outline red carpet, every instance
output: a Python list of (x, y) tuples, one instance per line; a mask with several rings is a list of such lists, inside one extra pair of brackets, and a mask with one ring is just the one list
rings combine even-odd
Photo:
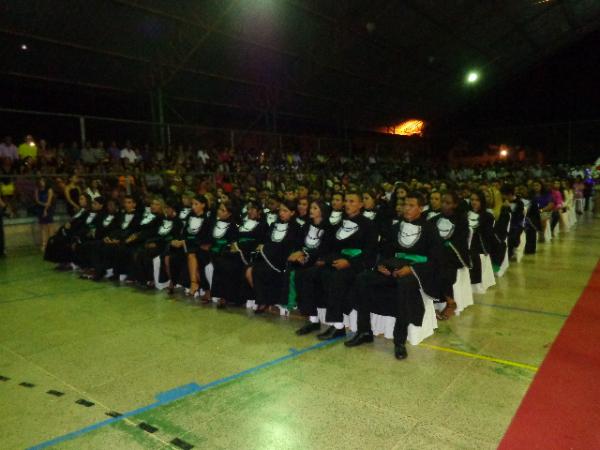
[(513, 449), (600, 449), (600, 262), (596, 267), (587, 286), (567, 320), (528, 390), (499, 447), (504, 450)]

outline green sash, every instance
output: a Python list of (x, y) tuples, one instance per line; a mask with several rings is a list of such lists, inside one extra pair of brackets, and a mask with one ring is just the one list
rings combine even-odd
[(399, 252), (395, 254), (395, 258), (408, 260), (412, 262), (413, 263), (425, 263), (428, 261), (428, 257), (423, 255), (407, 253), (401, 252)]
[(341, 255), (349, 258), (353, 258), (358, 256), (362, 254), (362, 250), (360, 249), (346, 248), (348, 249), (342, 249), (341, 251)]
[(243, 237), (239, 239), (238, 242), (241, 243), (253, 241), (257, 240), (255, 238), (247, 237)]
[(225, 239), (218, 239), (213, 245), (210, 250), (214, 253), (220, 253), (224, 247), (228, 244), (228, 241)]
[(290, 311), (297, 307), (297, 292), (295, 282), (295, 270), (291, 270), (289, 273), (289, 287), (288, 300), (287, 309)]
[(498, 273), (500, 270), (501, 266), (499, 265), (492, 265), (493, 269), (494, 274), (495, 273)]

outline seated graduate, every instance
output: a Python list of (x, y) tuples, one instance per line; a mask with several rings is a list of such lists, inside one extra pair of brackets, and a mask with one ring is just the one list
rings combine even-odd
[(506, 184), (501, 187), (501, 193), (504, 204), (504, 206), (510, 208), (510, 220), (507, 240), (508, 252), (509, 259), (513, 257), (516, 248), (520, 245), (521, 235), (524, 229), (524, 203), (515, 193), (515, 188), (511, 185)]
[(289, 289), (288, 304), (293, 306), (294, 300), (290, 296), (296, 295), (295, 301), (303, 315), (308, 318), (308, 322), (295, 332), (300, 336), (321, 329), (317, 313), (317, 306), (315, 302), (319, 295), (314, 291), (316, 287), (315, 278), (318, 274), (318, 268), (324, 265), (322, 256), (328, 253), (334, 229), (327, 219), (330, 215), (330, 209), (321, 199), (311, 202), (310, 209), (310, 225), (304, 229), (304, 237), (302, 249), (289, 256), (288, 261), (291, 265)]
[[(364, 270), (373, 267), (375, 263), (377, 250), (377, 230), (370, 219), (366, 218), (362, 213), (363, 204), (361, 194), (355, 191), (351, 191), (345, 194), (345, 214), (341, 223), (334, 229), (328, 253), (322, 256), (324, 264), (318, 267), (318, 281), (315, 277), (312, 283), (318, 283), (322, 286), (323, 296), (321, 301), (327, 309), (326, 314), (326, 321), (331, 324), (325, 331), (317, 336), (321, 340), (328, 340), (346, 335), (343, 322), (343, 313), (349, 314), (353, 307), (351, 299), (351, 294), (356, 276)], [(316, 293), (314, 285), (307, 288)], [(311, 284), (310, 280), (305, 281)]]
[[(215, 269), (222, 266), (222, 261), (231, 259), (232, 253), (232, 247), (238, 239), (238, 222), (239, 212), (232, 202), (227, 199), (223, 199), (220, 203), (215, 215), (210, 236), (210, 258), (214, 268), (213, 273), (211, 290), (208, 291), (202, 302), (206, 304), (210, 302), (212, 297), (218, 298), (217, 308), (224, 308), (227, 303), (227, 299), (235, 300), (237, 293), (236, 286), (228, 276), (226, 271)], [(234, 259), (239, 259), (238, 255), (233, 253)]]
[[(92, 256), (104, 238), (114, 231), (117, 222), (115, 218), (118, 212), (118, 204), (116, 200), (108, 199), (105, 206), (99, 215), (95, 228), (91, 229), (87, 238), (79, 245), (74, 249), (74, 262), (84, 270), (80, 278), (92, 278), (93, 274), (92, 263)], [(94, 199), (99, 202), (101, 197)]]
[(301, 227), (305, 227), (310, 220), (309, 215), (309, 200), (306, 196), (297, 200), (297, 208), (295, 220)]
[(80, 250), (87, 242), (95, 240), (96, 229), (101, 226), (101, 223), (103, 216), (105, 200), (103, 196), (96, 196), (91, 202), (91, 207), (82, 227), (80, 227), (77, 233), (73, 235), (72, 242), (72, 262), (77, 266), (81, 268), (83, 266), (79, 260)]
[(161, 216), (159, 225), (155, 235), (145, 239), (143, 245), (139, 245), (133, 254), (133, 261), (131, 273), (129, 275), (130, 279), (135, 280), (139, 285), (149, 287), (154, 287), (154, 259), (163, 255), (167, 252), (172, 240), (181, 233), (182, 222), (178, 218), (178, 214), (175, 205), (177, 200), (173, 198), (169, 198), (163, 202), (163, 207), (164, 215)]
[(344, 210), (344, 195), (339, 192), (334, 192), (331, 198), (331, 212), (329, 218), (329, 222), (334, 226), (338, 225), (341, 221), (343, 216)]
[(365, 270), (358, 277), (356, 285), (357, 300), (356, 307), (358, 314), (357, 324), (358, 330), (354, 337), (344, 343), (348, 347), (354, 347), (373, 341), (370, 316), (371, 312), (394, 316), (396, 320), (394, 330), (395, 358), (400, 359), (407, 358), (406, 343), (409, 324), (421, 326), (425, 310), (421, 290), (431, 297), (437, 294), (436, 273), (444, 261), (442, 241), (434, 224), (426, 220), (422, 214), (426, 201), (424, 195), (418, 192), (409, 192), (405, 198), (403, 219), (392, 227), (382, 245), (381, 257), (376, 270)]
[(210, 234), (211, 226), (207, 215), (209, 206), (206, 197), (202, 195), (196, 195), (192, 201), (190, 213), (182, 224), (180, 235), (171, 242), (164, 259), (166, 272), (169, 279), (168, 293), (172, 294), (176, 285), (186, 286), (186, 296), (200, 297), (200, 286), (201, 280), (200, 275), (203, 271), (204, 266), (209, 260), (208, 250), (210, 245)]
[[(133, 266), (133, 256), (135, 252), (145, 247), (146, 242), (152, 241), (158, 237), (158, 231), (164, 216), (164, 201), (160, 198), (153, 198), (150, 202), (149, 206), (145, 208), (137, 230), (131, 234), (114, 248), (114, 253), (113, 272), (117, 276), (129, 277)], [(131, 283), (136, 280), (130, 280)]]
[(427, 221), (441, 214), (442, 194), (440, 191), (435, 191), (430, 194), (429, 201), (429, 209), (425, 212)]
[(543, 185), (541, 181), (534, 181), (532, 185), (532, 201), (535, 205), (535, 208), (539, 211), (540, 221), (540, 226), (538, 236), (540, 242), (545, 242), (545, 234), (546, 224), (550, 221), (555, 208), (554, 198), (552, 196), (550, 191)]
[(221, 304), (241, 304), (245, 300), (252, 297), (251, 289), (245, 277), (246, 270), (254, 260), (258, 246), (264, 243), (269, 230), (262, 213), (262, 206), (256, 201), (252, 200), (247, 203), (245, 210), (246, 215), (237, 231), (237, 240), (231, 243), (229, 250), (221, 253), (218, 258), (213, 258), (213, 273), (212, 296), (221, 299)]
[(255, 314), (262, 314), (271, 306), (282, 302), (282, 298), (285, 294), (284, 284), (287, 279), (287, 273), (288, 257), (302, 247), (302, 229), (295, 219), (297, 204), (296, 200), (285, 200), (279, 204), (279, 219), (270, 226), (268, 235), (265, 239), (264, 244), (259, 245), (257, 249), (259, 254), (256, 260), (247, 270), (247, 277), (255, 293), (257, 307)]
[(539, 210), (536, 203), (531, 200), (531, 195), (526, 185), (517, 186), (519, 196), (524, 203), (525, 217), (524, 223), (525, 229), (525, 238), (526, 240), (524, 252), (526, 254), (536, 254), (538, 234), (541, 226)]
[(74, 242), (74, 237), (78, 235), (85, 227), (85, 223), (88, 216), (91, 205), (91, 198), (86, 194), (81, 194), (78, 199), (79, 203), (79, 209), (70, 219), (66, 224), (59, 228), (55, 234), (49, 239), (45, 249), (44, 258), (45, 260), (58, 263), (57, 269), (62, 270), (68, 270), (73, 259), (72, 245)]
[(470, 267), (468, 247), (469, 229), (466, 215), (459, 212), (459, 207), (462, 200), (454, 191), (448, 191), (442, 195), (441, 214), (429, 220), (434, 223), (440, 236), (444, 242), (444, 249), (445, 263), (439, 267), (438, 278), (440, 292), (435, 297), (446, 303), (445, 309), (437, 315), (439, 320), (446, 320), (452, 316), (457, 306), (454, 299), (453, 286), (456, 281), (458, 269)]
[(471, 276), (471, 284), (477, 284), (482, 282), (482, 274), (481, 255), (489, 255), (495, 238), (493, 229), (494, 221), (494, 217), (492, 213), (487, 210), (487, 205), (485, 195), (482, 191), (472, 191), (470, 202), (470, 209), (468, 216), (469, 227), (471, 231), (469, 246), (469, 250), (471, 261), (470, 278)]
[(142, 214), (137, 209), (137, 202), (131, 195), (125, 195), (123, 202), (123, 209), (117, 218), (117, 222), (115, 227), (110, 234), (103, 239), (95, 248), (91, 258), (93, 269), (93, 280), (98, 281), (103, 278), (107, 270), (113, 268), (113, 278), (117, 278), (115, 272), (118, 261), (118, 253), (121, 246), (127, 245), (127, 239), (139, 231)]

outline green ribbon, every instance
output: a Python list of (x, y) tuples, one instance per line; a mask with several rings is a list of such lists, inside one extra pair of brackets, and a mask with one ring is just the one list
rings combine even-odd
[(287, 309), (290, 311), (297, 307), (297, 293), (295, 281), (295, 270), (291, 270), (289, 273), (289, 287), (288, 300)]
[(407, 253), (401, 252), (399, 252), (395, 254), (395, 258), (408, 260), (413, 262), (411, 263), (425, 263), (428, 261), (428, 257), (423, 255)]
[(243, 237), (239, 239), (238, 242), (241, 243), (252, 241), (253, 241), (257, 240), (255, 238), (247, 237)]
[(501, 266), (497, 265), (492, 265), (493, 269), (493, 270), (494, 273), (498, 273), (500, 270)]
[(216, 241), (211, 248), (211, 252), (215, 253), (219, 253), (222, 251), (223, 247), (227, 245), (228, 243), (229, 242), (225, 239), (220, 239)]
[(341, 255), (349, 258), (353, 258), (362, 254), (362, 250), (360, 249), (348, 248), (346, 249), (342, 249), (341, 251)]

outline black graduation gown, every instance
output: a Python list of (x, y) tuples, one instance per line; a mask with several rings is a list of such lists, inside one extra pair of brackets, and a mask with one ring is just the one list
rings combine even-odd
[(500, 214), (494, 225), (494, 231), (495, 239), (491, 251), (491, 257), (495, 272), (497, 272), (504, 260), (506, 254), (508, 234), (511, 217), (511, 209), (507, 206), (503, 206), (500, 211)]
[[(182, 224), (180, 220), (176, 217), (162, 217), (155, 235), (146, 239), (143, 245), (138, 247), (133, 254), (133, 259), (132, 270), (129, 277), (141, 283), (154, 282), (154, 258), (163, 255), (168, 249), (171, 241), (180, 234)], [(161, 271), (164, 270), (161, 263)]]
[(129, 275), (132, 273), (133, 261), (133, 255), (139, 250), (143, 248), (148, 240), (157, 238), (158, 230), (162, 222), (163, 216), (154, 214), (149, 211), (145, 211), (140, 221), (138, 230), (130, 237), (134, 238), (129, 242), (124, 241), (117, 246), (113, 266), (116, 274), (124, 274)]
[[(247, 282), (245, 276), (245, 270), (254, 260), (256, 256), (256, 249), (258, 245), (263, 244), (267, 235), (269, 228), (264, 220), (257, 221), (246, 218), (237, 230), (237, 240), (236, 245), (238, 252), (224, 252), (214, 262), (213, 285), (212, 290), (213, 296), (226, 299), (230, 303), (240, 304), (245, 300), (253, 297), (252, 289)], [(219, 279), (227, 280), (227, 292), (223, 292), (219, 287)], [(218, 281), (215, 286), (215, 279)]]
[(329, 248), (333, 234), (333, 227), (326, 218), (319, 224), (309, 223), (303, 230), (304, 234), (302, 250), (305, 256), (305, 264), (294, 263), (288, 272), (289, 274), (289, 281), (285, 286), (287, 290), (287, 295), (284, 293), (282, 301), (287, 300), (287, 304), (288, 308), (293, 308), (297, 306), (304, 315), (317, 316), (317, 301), (321, 293), (315, 280), (318, 274), (318, 269), (315, 264), (321, 257), (329, 252)]
[(470, 255), (471, 263), (470, 275), (472, 284), (476, 284), (482, 282), (482, 276), (481, 255), (489, 255), (493, 242), (495, 238), (493, 230), (494, 222), (494, 218), (492, 214), (487, 211), (480, 214), (470, 210), (468, 214), (469, 227), (471, 231), (471, 235), (469, 251)]
[(61, 227), (48, 241), (44, 255), (44, 260), (63, 264), (72, 262), (73, 258), (72, 244), (74, 243), (74, 237), (78, 236), (84, 228), (86, 220), (90, 212), (84, 209), (80, 209), (69, 221), (67, 225)]
[(102, 239), (112, 233), (117, 224), (116, 215), (104, 212), (97, 215), (94, 222), (94, 227), (90, 229), (86, 238), (74, 249), (74, 262), (81, 267), (88, 268), (92, 266), (92, 255), (102, 243)]
[(536, 202), (534, 202), (528, 199), (522, 199), (523, 202), (527, 211), (525, 217), (525, 225), (526, 243), (524, 251), (525, 254), (535, 254), (537, 245), (538, 234), (541, 229), (541, 220), (539, 208)]
[(212, 240), (211, 247), (211, 258), (213, 265), (213, 273), (211, 289), (211, 293), (213, 297), (222, 298), (235, 303), (239, 303), (240, 280), (239, 276), (234, 279), (230, 278), (229, 271), (231, 263), (236, 264), (240, 263), (239, 253), (232, 251), (232, 244), (238, 240), (238, 225), (230, 221), (216, 221), (213, 225), (211, 236)]
[(433, 296), (443, 301), (447, 297), (453, 297), (453, 285), (456, 281), (457, 270), (463, 268), (470, 268), (470, 260), (468, 248), (469, 232), (469, 227), (466, 215), (456, 212), (452, 215), (448, 216), (443, 213), (433, 218), (430, 222), (434, 223), (444, 243), (444, 262), (441, 266), (438, 272), (439, 288), (439, 294)]
[[(184, 240), (184, 246), (179, 248), (169, 247), (166, 257), (168, 255), (169, 272), (171, 276), (171, 281), (173, 285), (179, 284), (186, 287), (190, 285), (189, 273), (187, 261), (187, 253), (195, 253), (198, 258), (199, 270), (201, 274), (204, 266), (209, 260), (209, 255), (208, 251), (202, 250), (199, 246), (210, 243), (211, 222), (206, 214), (198, 216), (191, 212), (182, 224), (180, 236), (174, 240)], [(205, 276), (201, 276), (202, 287), (206, 288)]]
[[(376, 261), (378, 240), (377, 228), (369, 219), (360, 214), (351, 218), (345, 216), (342, 221), (334, 228), (328, 252), (321, 257), (326, 264), (318, 269), (319, 278), (323, 291), (322, 303), (327, 309), (326, 322), (342, 322), (344, 313), (348, 313), (353, 309), (355, 298), (351, 293), (357, 274), (374, 266)], [(350, 263), (350, 268), (339, 270), (331, 266), (332, 262), (338, 259), (346, 259)]]
[(510, 203), (511, 216), (510, 221), (507, 242), (509, 253), (509, 257), (513, 256), (515, 248), (520, 245), (521, 235), (524, 229), (524, 223), (525, 219), (524, 212), (524, 203), (520, 198), (516, 198), (513, 202)]
[(302, 230), (300, 226), (293, 218), (290, 222), (286, 223), (279, 221), (275, 222), (270, 226), (268, 236), (260, 253), (261, 257), (253, 265), (252, 271), (257, 305), (272, 305), (282, 302), (284, 284), (287, 279), (286, 273), (287, 265), (287, 259), (291, 253), (300, 249), (302, 245)]
[(110, 244), (100, 241), (94, 252), (91, 256), (92, 264), (95, 271), (95, 279), (100, 279), (104, 274), (107, 269), (112, 268), (115, 276), (118, 272), (118, 267), (115, 267), (118, 257), (119, 247), (124, 245), (128, 237), (139, 231), (142, 218), (142, 214), (137, 211), (129, 213), (122, 211), (117, 217), (117, 224), (107, 237), (113, 240), (119, 241), (118, 243)]
[(356, 283), (358, 320), (358, 332), (367, 332), (371, 330), (370, 313), (396, 317), (396, 323), (394, 331), (394, 340), (396, 344), (405, 344), (408, 324), (422, 325), (424, 306), (421, 290), (430, 296), (436, 296), (438, 289), (436, 274), (446, 259), (442, 240), (434, 224), (421, 217), (412, 222), (402, 220), (391, 228), (382, 244), (380, 264), (386, 266), (391, 272), (395, 268), (409, 265), (413, 274), (398, 278), (384, 275), (377, 270), (366, 270), (360, 274)]

